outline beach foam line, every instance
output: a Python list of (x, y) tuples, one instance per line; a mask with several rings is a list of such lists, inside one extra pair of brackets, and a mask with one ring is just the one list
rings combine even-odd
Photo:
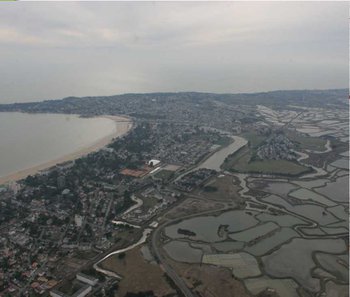
[(111, 143), (113, 139), (123, 136), (131, 130), (133, 126), (133, 123), (131, 119), (125, 116), (100, 115), (102, 116), (97, 116), (94, 118), (106, 118), (115, 121), (117, 129), (112, 133), (85, 147), (78, 150), (74, 152), (55, 159), (50, 161), (27, 168), (10, 174), (5, 176), (0, 177), (0, 185), (20, 180), (25, 178), (29, 175), (33, 175), (39, 172), (52, 167), (58, 164), (77, 159), (90, 153), (97, 151)]

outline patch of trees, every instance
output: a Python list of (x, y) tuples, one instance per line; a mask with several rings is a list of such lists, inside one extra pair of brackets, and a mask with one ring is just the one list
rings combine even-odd
[(124, 259), (126, 255), (125, 252), (120, 253), (118, 255), (118, 259)]
[(208, 185), (209, 186), (204, 186), (203, 189), (205, 192), (215, 192), (219, 189), (217, 187)]
[(192, 231), (185, 229), (178, 228), (177, 233), (180, 234), (188, 236), (196, 236), (196, 233)]

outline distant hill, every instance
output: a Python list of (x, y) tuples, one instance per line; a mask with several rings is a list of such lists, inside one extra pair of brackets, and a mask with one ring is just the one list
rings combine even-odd
[(168, 93), (143, 93), (135, 94), (131, 93), (111, 96), (79, 97), (69, 97), (57, 100), (47, 100), (40, 102), (5, 104), (0, 104), (0, 111), (20, 111), (27, 112), (74, 113), (84, 115), (113, 114), (130, 114), (134, 113), (139, 114), (153, 106), (158, 110), (165, 110), (170, 109), (177, 105), (185, 105), (189, 108), (196, 108), (198, 104), (201, 104), (201, 110), (205, 112), (205, 105), (210, 109), (215, 102), (230, 105), (255, 105), (259, 104), (273, 107), (278, 109), (288, 105), (307, 107), (322, 107), (327, 108), (348, 106), (348, 89), (335, 89), (333, 90), (305, 90), (277, 91), (254, 93), (228, 94), (190, 92)]

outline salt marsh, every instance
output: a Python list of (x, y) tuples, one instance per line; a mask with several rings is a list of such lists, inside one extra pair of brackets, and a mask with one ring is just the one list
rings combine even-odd
[(266, 272), (270, 275), (276, 277), (290, 277), (294, 279), (304, 287), (315, 293), (320, 290), (320, 281), (317, 279), (311, 276), (311, 270), (315, 265), (312, 258), (312, 252), (316, 250), (331, 253), (340, 253), (346, 250), (345, 242), (341, 239), (312, 239), (314, 240), (296, 238), (289, 243), (283, 246), (278, 250), (269, 255), (262, 258)]

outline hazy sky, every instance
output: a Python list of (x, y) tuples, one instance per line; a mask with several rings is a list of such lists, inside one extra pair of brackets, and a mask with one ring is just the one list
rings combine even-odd
[(0, 102), (25, 101), (62, 98), (68, 96), (108, 95), (131, 92), (186, 91), (231, 92), (249, 92), (282, 89), (311, 89), (344, 88), (348, 86), (348, 45), (348, 2), (340, 2), (184, 2), (1, 2), (0, 14)]

